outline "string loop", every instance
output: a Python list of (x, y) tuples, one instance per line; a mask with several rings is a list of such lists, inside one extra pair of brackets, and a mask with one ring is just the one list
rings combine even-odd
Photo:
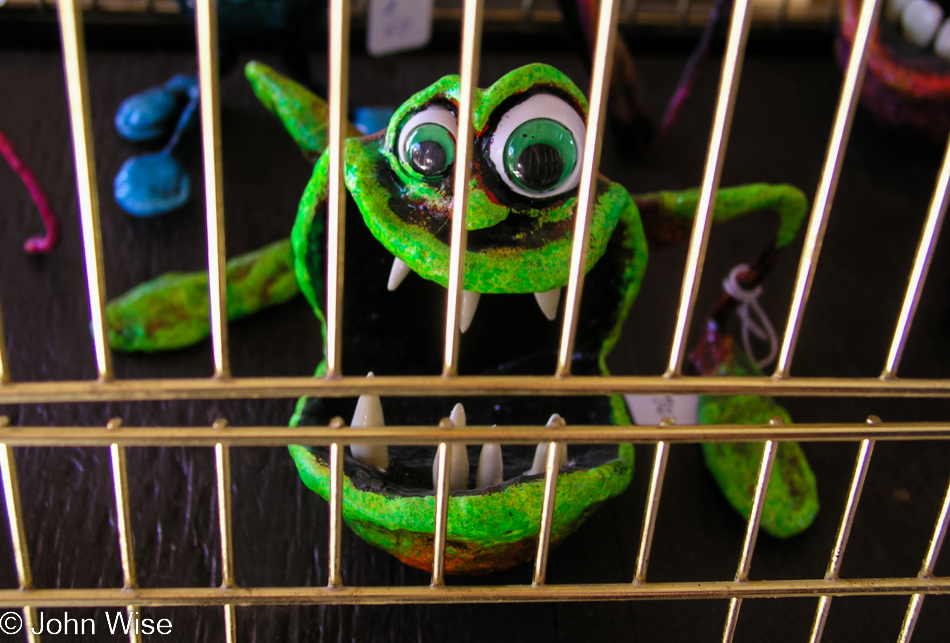
[[(737, 313), (742, 323), (742, 337), (744, 349), (752, 362), (759, 368), (763, 368), (775, 359), (778, 351), (778, 338), (774, 328), (758, 301), (762, 291), (761, 285), (751, 289), (744, 289), (738, 282), (739, 275), (749, 270), (749, 265), (741, 264), (732, 269), (727, 277), (723, 281), (723, 287), (726, 293), (740, 302)], [(763, 359), (756, 359), (751, 342), (750, 333), (762, 341), (767, 341), (769, 348), (768, 354)]]

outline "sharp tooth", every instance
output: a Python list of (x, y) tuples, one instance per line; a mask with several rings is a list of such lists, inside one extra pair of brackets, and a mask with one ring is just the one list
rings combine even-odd
[(394, 258), (387, 286), (389, 291), (395, 291), (405, 278), (411, 271), (407, 264), (398, 258)]
[(901, 17), (901, 21), (904, 38), (911, 43), (919, 47), (927, 47), (933, 39), (943, 19), (943, 11), (939, 5), (929, 0), (911, 0), (904, 9)]
[(899, 22), (903, 11), (909, 2), (911, 0), (887, 0), (885, 11), (887, 19), (892, 22)]
[(936, 54), (950, 60), (950, 17), (943, 24), (937, 34), (934, 47)]
[[(451, 464), (449, 487), (451, 491), (466, 490), (470, 471), (466, 445), (462, 444), (452, 444), (449, 448), (449, 457)], [(463, 406), (459, 403), (455, 405), (450, 415), (450, 420), (454, 428), (460, 428), (465, 426), (466, 418)], [(437, 486), (438, 474), (438, 460), (433, 462), (433, 487)]]
[(503, 461), (502, 452), (500, 444), (494, 443), (487, 443), (482, 446), (480, 454), (476, 475), (476, 488), (481, 488), (500, 484), (503, 480)]
[[(351, 424), (352, 428), (362, 428), (381, 427), (385, 425), (380, 399), (377, 395), (364, 394), (359, 397)], [(360, 462), (377, 467), (384, 470), (389, 467), (388, 447), (384, 445), (357, 444), (350, 444), (351, 455)], [(371, 371), (367, 376), (368, 379), (374, 377)]]
[(461, 403), (457, 403), (452, 410), (449, 417), (455, 427), (460, 428), (466, 426), (466, 416), (463, 405)]
[[(535, 455), (532, 466), (524, 475), (535, 475), (545, 473), (548, 449), (549, 442), (543, 442), (537, 446)], [(546, 426), (549, 428), (562, 428), (566, 423), (562, 417), (555, 413), (550, 418)], [(562, 443), (559, 455), (559, 468), (563, 467), (567, 465), (567, 446)]]
[(459, 327), (461, 332), (465, 333), (470, 326), (481, 294), (463, 290), (461, 300), (459, 319)]
[(562, 288), (559, 287), (545, 292), (541, 292), (533, 293), (541, 310), (544, 315), (548, 320), (553, 321), (557, 314), (557, 310)]

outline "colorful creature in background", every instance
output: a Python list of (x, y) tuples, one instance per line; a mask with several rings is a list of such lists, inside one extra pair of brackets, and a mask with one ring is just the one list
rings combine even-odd
[[(568, 78), (552, 67), (536, 64), (514, 70), (475, 95), (475, 131), (464, 282), (460, 371), (472, 374), (547, 375), (554, 372), (560, 326), (556, 323), (561, 289), (567, 282), (587, 107), (586, 98)], [(383, 131), (365, 137), (353, 130), (345, 144), (345, 184), (352, 202), (348, 209), (343, 319), (347, 373), (390, 375), (440, 373), (457, 121), (458, 76), (447, 76), (403, 103)], [(324, 331), (327, 168), (325, 103), (298, 84), (255, 62), (245, 72), (259, 100), (279, 118), (315, 169), (302, 198), (291, 239), (228, 262), (228, 316), (233, 319), (303, 291)], [(648, 250), (686, 238), (699, 197), (696, 190), (632, 196), (620, 185), (600, 176), (591, 221), (589, 258), (572, 368), (573, 373), (607, 375), (606, 358), (616, 342), (645, 272)], [(545, 447), (488, 445), (453, 450), (453, 491), (449, 501), (446, 572), (481, 573), (509, 567), (533, 557), (539, 527)], [(344, 519), (357, 534), (408, 563), (427, 570), (431, 565), (435, 494), (432, 488), (433, 448), (352, 446), (345, 463)], [(188, 345), (208, 335), (207, 275), (167, 274), (112, 301), (107, 309), (111, 345), (118, 350), (160, 351)], [(560, 470), (551, 540), (556, 543), (577, 528), (598, 505), (625, 490), (633, 475), (633, 446), (572, 446)], [(557, 398), (481, 397), (465, 399), (451, 413), (452, 424), (630, 424), (630, 417), (619, 395)], [(324, 425), (336, 416), (353, 417), (352, 426), (399, 425), (434, 425), (450, 411), (443, 398), (380, 398), (363, 395), (354, 409), (352, 400), (305, 398), (298, 402), (292, 425)], [(762, 526), (772, 535), (788, 538), (810, 525), (818, 509), (816, 482), (800, 449), (792, 443), (776, 462)], [(719, 191), (712, 218), (720, 222), (758, 210), (775, 210), (780, 216), (778, 235), (764, 256), (771, 257), (794, 239), (808, 207), (803, 194), (792, 186), (756, 184)], [(758, 459), (755, 445), (724, 445), (706, 450), (707, 461), (730, 503), (747, 516)], [(785, 412), (770, 398), (746, 397), (704, 399), (700, 409), (708, 421), (764, 422)], [(290, 450), (305, 485), (326, 498), (329, 478), (326, 449), (292, 446)], [(740, 374), (751, 370), (724, 337), (709, 336), (704, 369)], [(744, 287), (752, 288), (766, 271), (767, 261), (746, 273)]]
[[(933, 0), (885, 0), (884, 14), (879, 25), (873, 32), (868, 46), (867, 71), (861, 93), (861, 102), (877, 119), (893, 126), (913, 128), (936, 142), (944, 142), (950, 130), (950, 19), (944, 20), (944, 10)], [(861, 4), (859, 0), (840, 0), (840, 30), (836, 48), (840, 65), (846, 66), (857, 27)]]
[[(171, 133), (168, 143), (160, 152), (129, 158), (114, 178), (114, 197), (120, 207), (133, 216), (147, 217), (168, 213), (181, 207), (189, 200), (191, 180), (185, 166), (194, 141), (191, 133), (197, 113), (199, 94), (196, 76), (177, 74), (161, 86), (148, 89), (127, 98), (118, 109), (115, 119), (116, 129), (123, 138), (133, 142), (151, 141)], [(222, 75), (234, 67), (239, 46), (248, 41), (257, 42), (271, 38), (279, 47), (283, 62), (298, 80), (310, 84), (306, 45), (310, 33), (317, 28), (320, 3), (307, 0), (220, 0), (217, 4), (220, 66)], [(193, 18), (193, 3), (179, 0), (183, 15)]]
[(167, 134), (171, 127), (172, 133), (166, 146), (160, 152), (132, 157), (123, 164), (114, 180), (114, 196), (120, 207), (133, 216), (148, 217), (172, 211), (187, 203), (190, 193), (190, 178), (185, 167), (190, 144), (186, 137), (194, 127), (199, 99), (197, 77), (177, 74), (161, 87), (154, 87), (130, 97), (122, 103), (115, 117), (116, 130), (127, 140), (135, 142), (151, 141)]

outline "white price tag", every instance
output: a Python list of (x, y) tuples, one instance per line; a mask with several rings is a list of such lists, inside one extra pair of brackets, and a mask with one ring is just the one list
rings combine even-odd
[(632, 415), (635, 424), (644, 426), (659, 425), (661, 418), (670, 417), (679, 425), (694, 425), (699, 423), (697, 413), (699, 397), (695, 395), (625, 395), (626, 404)]
[(431, 37), (434, 0), (370, 0), (368, 11), (367, 50), (372, 56), (381, 56), (397, 52), (420, 48), (428, 44)]

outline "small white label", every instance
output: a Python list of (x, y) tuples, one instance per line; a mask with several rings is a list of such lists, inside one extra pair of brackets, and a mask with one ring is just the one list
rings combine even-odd
[(694, 425), (699, 423), (697, 413), (699, 397), (695, 395), (624, 395), (627, 405), (631, 413), (635, 424), (643, 426), (659, 425), (661, 418), (670, 417), (679, 425)]
[(424, 47), (431, 39), (434, 0), (370, 0), (368, 11), (367, 50), (372, 56), (377, 56)]

